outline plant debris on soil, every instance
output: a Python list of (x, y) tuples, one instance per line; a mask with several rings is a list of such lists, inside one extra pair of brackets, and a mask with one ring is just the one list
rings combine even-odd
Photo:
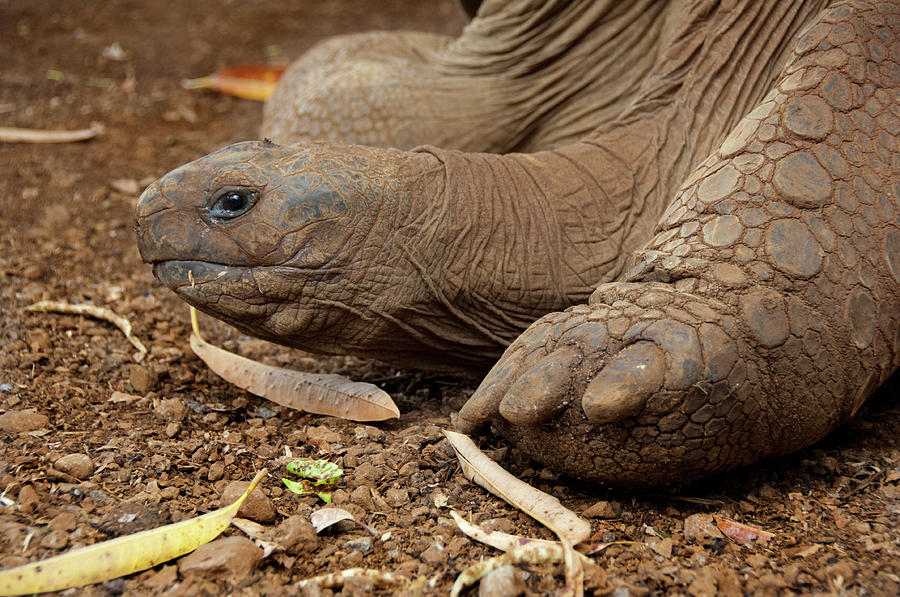
[[(262, 525), (270, 554), (236, 528), (186, 556), (140, 573), (79, 589), (79, 594), (447, 595), (460, 571), (500, 553), (461, 534), (450, 510), (485, 529), (551, 540), (551, 531), (466, 479), (442, 433), (479, 380), (395, 369), (360, 359), (317, 356), (251, 339), (208, 317), (202, 322), (211, 342), (262, 362), (317, 373), (338, 373), (376, 384), (395, 398), (401, 419), (367, 425), (286, 409), (227, 384), (190, 352), (188, 309), (141, 264), (133, 232), (132, 210), (142, 188), (172, 168), (232, 142), (257, 138), (261, 105), (205, 90), (185, 91), (180, 82), (237, 64), (287, 62), (329, 35), (374, 29), (421, 29), (455, 35), (464, 23), (452, 1), (217, 2), (83, 2), (0, 0), (0, 126), (47, 130), (99, 130), (90, 141), (68, 144), (0, 143), (0, 569), (36, 561), (82, 546), (201, 515), (237, 498), (258, 469), (269, 468), (270, 475), (242, 506), (239, 515)], [(847, 426), (807, 450), (683, 487), (642, 494), (581, 485), (528, 459), (498, 436), (475, 438), (484, 450), (522, 480), (550, 494), (591, 523), (592, 542), (609, 543), (584, 570), (586, 595), (897, 595), (900, 591), (900, 412), (896, 381), (890, 381)], [(344, 472), (330, 490), (333, 504), (356, 517), (316, 533), (309, 516), (324, 505), (316, 495), (298, 495), (284, 488), (285, 464), (297, 458), (328, 460)], [(481, 580), (480, 595), (548, 595), (565, 582), (560, 565), (500, 567)], [(25, 307), (42, 299), (103, 306), (129, 319), (149, 351), (144, 359), (112, 324), (78, 315), (29, 312)], [(328, 574), (328, 587), (303, 580)]]

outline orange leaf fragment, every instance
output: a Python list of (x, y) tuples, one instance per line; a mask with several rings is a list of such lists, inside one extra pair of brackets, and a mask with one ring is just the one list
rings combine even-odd
[(753, 541), (761, 544), (765, 544), (776, 535), (775, 534), (753, 526), (740, 523), (731, 519), (722, 517), (716, 517), (716, 524), (723, 534), (736, 542), (742, 544)]
[(209, 76), (182, 81), (182, 86), (187, 89), (209, 88), (230, 95), (244, 99), (259, 101), (265, 101), (274, 91), (285, 69), (283, 66), (254, 64), (240, 65), (225, 68)]

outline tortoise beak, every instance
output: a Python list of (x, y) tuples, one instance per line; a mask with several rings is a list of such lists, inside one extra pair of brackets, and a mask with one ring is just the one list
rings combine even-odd
[(139, 251), (143, 260), (149, 263), (182, 258), (186, 255), (196, 255), (201, 236), (197, 232), (197, 222), (176, 208), (173, 204), (161, 191), (160, 180), (150, 185), (142, 194), (136, 207), (135, 220)]

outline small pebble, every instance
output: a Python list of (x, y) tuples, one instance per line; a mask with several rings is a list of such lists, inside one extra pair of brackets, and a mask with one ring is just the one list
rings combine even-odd
[(598, 501), (582, 513), (583, 516), (589, 518), (602, 518), (606, 519), (619, 517), (614, 505), (608, 501)]
[(52, 350), (53, 345), (47, 330), (37, 328), (26, 331), (26, 339), (32, 352), (39, 353), (46, 353)]
[(714, 522), (712, 515), (708, 514), (698, 513), (685, 518), (683, 531), (685, 539), (689, 541), (704, 543), (707, 539), (723, 538), (723, 536)]
[(283, 547), (288, 554), (295, 555), (314, 552), (318, 547), (319, 539), (312, 524), (300, 515), (291, 515), (275, 528), (273, 535), (273, 540)]
[(371, 492), (368, 487), (360, 486), (354, 489), (350, 495), (350, 502), (357, 505), (368, 511), (373, 511), (375, 508)]
[(14, 387), (12, 384), (8, 383), (3, 383), (1, 384), (0, 385), (0, 391), (4, 392), (11, 391), (12, 391)]
[(19, 491), (17, 498), (17, 503), (19, 510), (28, 511), (37, 507), (39, 501), (39, 497), (37, 493), (31, 485), (24, 485)]
[(345, 548), (359, 552), (366, 555), (372, 551), (373, 547), (373, 537), (364, 536), (356, 538), (347, 541), (343, 544)]
[(408, 504), (409, 502), (409, 492), (404, 488), (390, 488), (385, 492), (384, 497), (389, 506), (393, 508), (399, 508)]
[[(261, 523), (267, 523), (273, 521), (276, 515), (275, 510), (269, 498), (265, 495), (260, 487), (256, 487), (243, 503), (238, 511), (237, 515)], [(233, 481), (226, 486), (220, 500), (220, 506), (226, 506), (237, 500), (250, 485), (249, 481)]]
[(211, 464), (207, 475), (207, 479), (214, 482), (220, 480), (224, 476), (225, 466), (222, 461), (216, 461)]
[(130, 382), (135, 391), (144, 395), (153, 390), (157, 386), (158, 380), (158, 375), (148, 367), (139, 365), (132, 365), (130, 368)]
[(309, 426), (307, 429), (308, 438), (311, 440), (320, 440), (332, 443), (337, 443), (341, 441), (341, 435), (325, 425), (319, 425), (317, 426)]
[(36, 280), (40, 279), (43, 275), (43, 271), (41, 267), (32, 264), (25, 267), (22, 272), (22, 276), (27, 279), (32, 280)]
[(433, 565), (436, 565), (447, 560), (447, 554), (443, 546), (440, 542), (435, 542), (420, 554), (420, 559)]
[(178, 422), (183, 420), (187, 413), (187, 408), (181, 399), (175, 398), (161, 400), (154, 410), (155, 414), (161, 418), (169, 421)]
[(196, 574), (207, 575), (216, 578), (226, 574), (234, 585), (244, 579), (255, 569), (262, 559), (262, 551), (250, 540), (241, 536), (229, 536), (204, 544), (188, 555), (178, 560), (178, 568), (182, 576)]
[(8, 411), (0, 416), (0, 430), (9, 433), (23, 433), (33, 431), (47, 426), (49, 422), (49, 418), (45, 415), (38, 413), (33, 410), (22, 410), (20, 411)]
[(264, 407), (260, 407), (257, 412), (260, 418), (267, 419), (275, 417), (279, 414), (271, 409)]
[(372, 486), (382, 478), (384, 473), (382, 469), (368, 462), (362, 462), (353, 472), (353, 484), (354, 488), (360, 486)]
[(88, 455), (78, 453), (73, 453), (62, 457), (54, 462), (54, 468), (60, 471), (68, 474), (80, 480), (88, 479), (93, 473), (95, 469), (95, 465)]
[(53, 518), (47, 526), (51, 530), (71, 531), (75, 529), (77, 525), (77, 518), (72, 512), (62, 512)]
[(479, 597), (517, 597), (525, 592), (526, 585), (519, 570), (511, 565), (504, 565), (494, 570), (481, 579), (478, 593)]
[(41, 547), (58, 550), (64, 549), (68, 544), (68, 533), (62, 530), (52, 530), (43, 537), (40, 542)]

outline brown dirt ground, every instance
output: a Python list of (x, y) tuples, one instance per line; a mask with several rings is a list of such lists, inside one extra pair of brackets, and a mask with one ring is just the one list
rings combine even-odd
[[(473, 380), (391, 369), (356, 359), (322, 358), (265, 344), (205, 318), (207, 335), (225, 346), (265, 361), (315, 371), (335, 371), (379, 383), (393, 394), (404, 414), (399, 421), (371, 426), (287, 411), (222, 382), (189, 352), (187, 308), (153, 278), (135, 250), (131, 213), (140, 188), (172, 168), (230, 142), (253, 138), (260, 122), (260, 105), (206, 92), (185, 92), (178, 82), (233, 64), (265, 61), (273, 46), (281, 48), (273, 60), (287, 60), (330, 34), (379, 28), (418, 28), (453, 34), (463, 23), (453, 4), (410, 0), (272, 3), (261, 0), (187, 2), (0, 0), (0, 126), (73, 129), (101, 122), (106, 132), (92, 142), (64, 145), (0, 144), (0, 412), (12, 431), (0, 431), (0, 566), (5, 568), (126, 533), (212, 510), (230, 480), (248, 480), (264, 465), (273, 471), (263, 488), (276, 511), (271, 529), (291, 515), (306, 517), (320, 505), (317, 498), (295, 496), (280, 485), (285, 453), (332, 459), (346, 470), (334, 500), (378, 531), (374, 539), (356, 527), (327, 531), (316, 540), (308, 534), (288, 553), (272, 555), (251, 569), (240, 569), (250, 559), (220, 543), (228, 571), (183, 560), (75, 592), (82, 594), (296, 594), (293, 584), (312, 575), (358, 566), (398, 572), (419, 580), (406, 594), (445, 594), (461, 569), (495, 553), (462, 537), (448, 517), (451, 507), (492, 528), (548, 538), (546, 530), (464, 479), (439, 432), (476, 385)], [(579, 513), (595, 505), (592, 528), (602, 540), (631, 541), (600, 553), (585, 578), (588, 595), (785, 594), (884, 595), (900, 593), (900, 411), (895, 385), (872, 399), (855, 420), (815, 447), (676, 491), (642, 494), (582, 487), (508, 449), (500, 437), (480, 441), (521, 478), (553, 494)], [(23, 307), (42, 298), (107, 305), (130, 318), (152, 351), (139, 365), (130, 344), (109, 324), (73, 316), (27, 313)], [(769, 545), (747, 547), (716, 537), (697, 536), (695, 514), (729, 516), (776, 533)], [(559, 568), (527, 571), (528, 594), (546, 594), (562, 582)], [(22, 432), (8, 414), (31, 409), (49, 418)], [(67, 469), (61, 456), (86, 453), (94, 472)], [(343, 588), (342, 595), (365, 595), (372, 588), (360, 580)], [(123, 61), (104, 57), (104, 50), (117, 42), (126, 53)], [(331, 590), (306, 589), (305, 595), (331, 595)], [(111, 401), (114, 390), (132, 396)]]

